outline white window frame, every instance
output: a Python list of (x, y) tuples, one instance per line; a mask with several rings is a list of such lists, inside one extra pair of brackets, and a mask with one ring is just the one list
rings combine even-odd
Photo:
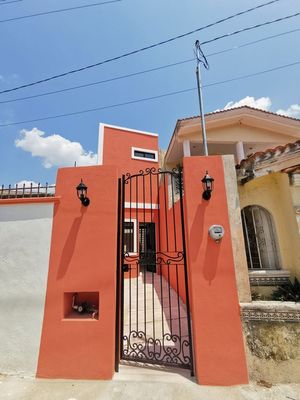
[[(131, 150), (131, 158), (134, 159), (145, 161), (154, 162), (158, 162), (158, 151), (150, 149), (140, 148), (136, 147), (132, 147)], [(155, 157), (154, 159), (150, 159), (145, 157), (139, 157), (134, 155), (135, 150), (136, 151), (140, 151), (150, 153), (155, 155)]]
[(125, 217), (124, 222), (132, 222), (133, 224), (133, 252), (130, 252), (127, 254), (132, 255), (136, 255), (137, 253), (137, 220), (135, 219), (126, 218)]

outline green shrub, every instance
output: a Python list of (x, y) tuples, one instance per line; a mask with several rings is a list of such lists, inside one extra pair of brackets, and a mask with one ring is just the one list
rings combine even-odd
[(288, 283), (280, 285), (273, 293), (272, 296), (272, 300), (288, 301), (299, 302), (300, 300), (300, 284), (296, 277), (294, 281), (294, 282), (289, 281)]

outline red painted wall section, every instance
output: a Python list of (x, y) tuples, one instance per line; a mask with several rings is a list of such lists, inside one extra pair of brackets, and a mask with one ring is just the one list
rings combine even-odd
[[(103, 151), (102, 162), (103, 165), (113, 165), (117, 167), (120, 175), (129, 173), (133, 174), (137, 174), (142, 170), (149, 168), (158, 168), (158, 163), (147, 159), (141, 160), (132, 158), (132, 148), (140, 148), (158, 152), (158, 136), (154, 134), (141, 133), (128, 130), (124, 128), (113, 127), (102, 125), (103, 130), (102, 135), (99, 139), (102, 143), (102, 153)], [(126, 185), (125, 198), (125, 202), (130, 202), (133, 209), (137, 203), (156, 203), (157, 197), (157, 182), (154, 177), (151, 181), (151, 191), (150, 188), (150, 180), (146, 179), (144, 182), (141, 177), (134, 178), (128, 182), (128, 188)]]
[(159, 163), (146, 160), (148, 159), (142, 160), (132, 159), (131, 152), (132, 147), (142, 148), (155, 151), (158, 151), (158, 135), (149, 135), (128, 130), (121, 128), (115, 128), (104, 125), (103, 152), (103, 165), (115, 165), (124, 173), (128, 172), (137, 173), (140, 169), (144, 169), (152, 166), (156, 167)]
[[(117, 217), (118, 179), (116, 167), (96, 166), (95, 167), (67, 168), (58, 170), (56, 193), (61, 198), (59, 203), (55, 205), (46, 300), (37, 373), (37, 377), (85, 379), (111, 379), (114, 371), (115, 339), (116, 258), (117, 244)], [(94, 304), (99, 303), (99, 316), (93, 319), (89, 314), (81, 315), (71, 310), (72, 293), (78, 293), (78, 301), (87, 300)], [(88, 196), (91, 200), (89, 207), (83, 207), (76, 195), (76, 188), (81, 178), (88, 187)]]
[[(209, 385), (231, 385), (248, 383), (248, 378), (236, 284), (225, 186), (223, 165), (221, 156), (210, 156), (206, 157), (192, 157), (184, 158), (183, 166), (184, 176), (184, 196), (186, 237), (189, 281), (189, 288), (191, 305), (196, 375), (200, 384)], [(202, 180), (206, 170), (216, 180), (210, 201), (202, 200)], [(214, 224), (221, 224), (225, 229), (225, 235), (220, 243), (216, 243), (208, 236), (208, 228)]]
[[(172, 257), (176, 257), (178, 253), (183, 251), (182, 234), (181, 212), (179, 196), (175, 194), (171, 190), (167, 183), (167, 180), (160, 185), (159, 194), (159, 203), (160, 207), (159, 212), (159, 218), (160, 222), (159, 229), (160, 233), (159, 238), (159, 250)], [(178, 263), (172, 262), (170, 266), (164, 265), (157, 271), (162, 273), (171, 286), (180, 296), (184, 303), (186, 302), (185, 277), (184, 274), (184, 263), (183, 260)], [(173, 208), (170, 206), (174, 204)]]

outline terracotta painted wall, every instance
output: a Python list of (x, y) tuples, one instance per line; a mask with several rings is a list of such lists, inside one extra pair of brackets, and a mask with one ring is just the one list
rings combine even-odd
[[(187, 250), (191, 308), (192, 314), (193, 341), (195, 358), (196, 375), (199, 383), (206, 385), (231, 385), (247, 383), (248, 379), (237, 291), (230, 233), (222, 157), (217, 155), (207, 157), (192, 157), (184, 158), (183, 164), (184, 178), (184, 200), (186, 223)], [(215, 178), (215, 186), (210, 202), (202, 199), (202, 179), (206, 170)], [(215, 243), (208, 235), (208, 229), (213, 224), (221, 224), (225, 229), (225, 235), (220, 243)]]
[[(116, 167), (96, 166), (94, 167), (70, 168), (59, 169), (57, 178), (56, 195), (61, 197), (60, 202), (55, 205), (45, 310), (37, 373), (37, 377), (88, 379), (111, 379), (114, 371), (115, 339), (116, 258), (117, 244), (117, 204), (118, 186), (117, 171)], [(99, 300), (99, 315), (97, 320), (86, 314), (82, 320), (76, 312), (71, 313), (70, 303), (74, 292), (79, 292), (82, 300), (88, 300), (95, 304)], [(88, 196), (92, 202), (87, 208), (83, 207), (77, 197), (75, 188), (82, 178), (88, 188)]]
[[(160, 208), (159, 212), (160, 226), (160, 251), (168, 254), (172, 257), (176, 257), (177, 253), (183, 251), (182, 234), (182, 226), (181, 219), (180, 200), (173, 190), (173, 195), (170, 187), (168, 187), (167, 182), (161, 183), (159, 194), (159, 200)], [(170, 264), (170, 266), (162, 266), (161, 271), (163, 275), (170, 284), (173, 289), (178, 293), (183, 301), (184, 303), (186, 300), (185, 282), (184, 271), (184, 265), (183, 260), (176, 264), (175, 262)], [(174, 203), (174, 206), (170, 206)]]
[(157, 163), (146, 160), (137, 160), (131, 158), (131, 148), (135, 147), (158, 151), (158, 136), (154, 134), (150, 135), (132, 131), (125, 128), (112, 127), (104, 125), (103, 150), (103, 157), (102, 161), (103, 165), (114, 165), (118, 167), (122, 170), (122, 173), (131, 172), (137, 173), (140, 169), (144, 169), (150, 166), (155, 166)]
[[(149, 168), (158, 168), (158, 163), (150, 160), (140, 160), (132, 158), (132, 147), (141, 148), (156, 151), (158, 152), (158, 135), (145, 132), (133, 131), (125, 128), (108, 126), (104, 124), (100, 124), (99, 135), (99, 163), (106, 165), (112, 165), (117, 167), (120, 175), (129, 173), (133, 174), (137, 174), (142, 170)], [(125, 197), (127, 202), (136, 202), (155, 203), (157, 195), (157, 181), (155, 177), (151, 177), (152, 190), (150, 198), (150, 179), (143, 180), (140, 176), (138, 179), (134, 178), (129, 181)]]

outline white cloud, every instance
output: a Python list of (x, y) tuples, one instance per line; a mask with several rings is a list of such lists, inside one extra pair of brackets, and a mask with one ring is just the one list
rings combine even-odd
[(275, 112), (278, 114), (279, 114), (287, 116), (296, 118), (300, 118), (300, 105), (298, 104), (293, 104), (285, 110), (284, 109), (280, 109)]
[[(39, 192), (41, 193), (45, 193), (46, 189), (45, 184), (40, 184), (40, 188), (39, 186), (38, 188), (39, 184), (31, 180), (23, 180), (18, 182), (14, 185), (14, 189), (17, 185), (18, 187), (18, 192), (21, 193), (31, 193), (29, 192), (35, 193)], [(55, 184), (52, 184), (47, 186), (47, 193), (55, 193)]]
[(50, 168), (53, 166), (73, 166), (76, 161), (77, 166), (94, 165), (97, 163), (97, 155), (89, 150), (89, 152), (85, 151), (79, 142), (73, 142), (57, 134), (46, 136), (44, 132), (34, 127), (31, 131), (24, 129), (21, 132), (21, 138), (15, 140), (15, 146), (31, 153), (32, 157), (41, 157), (43, 160), (43, 164), (45, 168)]
[(250, 96), (246, 96), (246, 97), (236, 102), (231, 101), (227, 103), (223, 109), (224, 110), (244, 106), (249, 106), (255, 108), (266, 110), (270, 110), (272, 103), (270, 98), (268, 97), (263, 97), (256, 99), (255, 98)]
[(18, 182), (15, 185), (15, 186), (18, 185), (18, 187), (23, 187), (24, 184), (25, 186), (26, 187), (30, 187), (32, 183), (33, 188), (34, 186), (38, 186), (38, 183), (35, 182), (30, 180), (23, 180)]
[[(262, 109), (262, 110), (271, 111), (272, 102), (269, 97), (261, 97), (256, 99), (250, 96), (246, 96), (246, 97), (240, 100), (235, 102), (231, 101), (226, 104), (222, 110), (227, 110), (233, 108), (244, 106), (249, 106), (253, 108)], [(285, 109), (280, 109), (275, 112), (278, 114), (288, 116), (296, 118), (300, 118), (300, 104), (294, 104)], [(215, 111), (220, 111), (219, 109)]]

